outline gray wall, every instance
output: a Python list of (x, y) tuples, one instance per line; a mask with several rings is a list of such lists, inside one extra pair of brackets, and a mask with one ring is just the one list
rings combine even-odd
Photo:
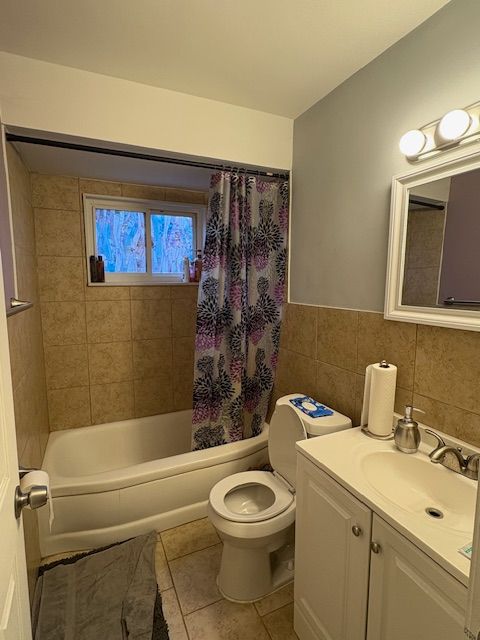
[(295, 120), (294, 132), (293, 187), (290, 277), (290, 298), (292, 302), (378, 311), (383, 309), (387, 251), (391, 177), (412, 168), (398, 150), (398, 141), (404, 132), (442, 116), (447, 111), (480, 100), (480, 2), (476, 0), (454, 0), (439, 12), (341, 85)]

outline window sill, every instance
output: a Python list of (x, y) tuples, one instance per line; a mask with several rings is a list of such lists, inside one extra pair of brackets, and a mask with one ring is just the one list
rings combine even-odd
[(124, 283), (105, 282), (87, 283), (87, 287), (139, 287), (146, 286), (150, 287), (165, 286), (198, 286), (200, 282), (177, 282), (173, 281), (171, 282), (140, 282)]

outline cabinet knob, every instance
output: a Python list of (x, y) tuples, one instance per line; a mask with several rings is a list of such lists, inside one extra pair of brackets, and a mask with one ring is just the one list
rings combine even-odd
[(381, 552), (381, 546), (379, 543), (372, 541), (370, 546), (373, 553), (378, 554)]
[(358, 537), (362, 534), (362, 530), (359, 526), (355, 525), (353, 526), (352, 527), (352, 532), (354, 536)]

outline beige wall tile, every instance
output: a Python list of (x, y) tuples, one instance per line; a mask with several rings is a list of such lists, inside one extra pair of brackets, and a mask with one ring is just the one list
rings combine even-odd
[(422, 395), (465, 409), (474, 413), (480, 413), (480, 336), (477, 332), (463, 331), (423, 325), (419, 325), (416, 356), (415, 375), (415, 392)]
[(356, 371), (357, 347), (358, 319), (358, 312), (339, 309), (323, 308), (318, 308), (317, 335), (317, 351), (316, 356), (318, 360), (352, 371)]
[(316, 350), (317, 324), (317, 308), (312, 306), (293, 304), (286, 304), (285, 309), (284, 321), (281, 331), (281, 346), (286, 349), (302, 354), (311, 358), (315, 358)]
[(84, 299), (84, 284), (86, 279), (86, 275), (84, 269), (84, 260), (80, 257), (62, 257), (40, 256), (37, 258), (40, 298), (43, 301), (73, 301), (77, 302)]
[(80, 178), (79, 183), (80, 195), (87, 194), (117, 196), (121, 196), (121, 184), (117, 182), (104, 181), (91, 179), (84, 179)]
[(172, 381), (168, 379), (161, 383), (157, 378), (150, 378), (152, 379), (134, 380), (135, 404), (135, 417), (141, 417), (163, 413), (167, 413), (173, 410), (173, 404)]
[(193, 385), (194, 367), (193, 362), (185, 361), (180, 361), (175, 363), (173, 370), (174, 387), (173, 391), (174, 395), (174, 407), (176, 411), (187, 409), (191, 409), (193, 405)]
[(86, 342), (85, 304), (78, 302), (43, 302), (41, 307), (44, 346), (76, 344), (82, 344)]
[(132, 341), (107, 343), (88, 344), (88, 354), (90, 378), (90, 384), (92, 385), (126, 381), (133, 379), (132, 355)]
[(197, 304), (196, 299), (176, 299), (172, 301), (172, 312), (173, 336), (180, 337), (195, 336)]
[(29, 358), (31, 351), (31, 337), (28, 331), (28, 324), (27, 315), (33, 310), (31, 309), (7, 318), (7, 322), (10, 357), (10, 364), (12, 379), (12, 385), (14, 389), (16, 388), (25, 374), (29, 365)]
[[(456, 433), (457, 437), (466, 442), (478, 447), (480, 447), (480, 415), (465, 411), (463, 411), (461, 421), (457, 424)], [(450, 406), (449, 409), (449, 415), (451, 416)]]
[(33, 302), (38, 302), (39, 296), (37, 272), (37, 260), (35, 256), (26, 252), (20, 247), (15, 247), (15, 264), (17, 279), (17, 293), (19, 298)]
[(128, 300), (130, 297), (130, 287), (126, 286), (85, 286), (85, 299), (88, 301), (101, 301), (124, 300)]
[(154, 286), (142, 286), (130, 287), (130, 294), (132, 300), (146, 300), (169, 299), (171, 295), (171, 287), (164, 285), (158, 285)]
[(170, 287), (171, 291), (171, 295), (172, 299), (192, 299), (197, 301), (198, 297), (198, 284), (195, 284), (190, 284), (173, 285)]
[(171, 202), (178, 202), (198, 204), (204, 204), (205, 200), (205, 191), (198, 191), (182, 189), (168, 188), (168, 187), (164, 189), (164, 200)]
[(37, 255), (42, 256), (60, 256), (64, 257), (73, 256), (79, 256), (83, 257), (83, 245), (80, 221), (80, 213), (76, 211), (69, 211), (49, 209), (34, 209), (35, 223), (35, 229), (36, 247)]
[(385, 359), (398, 367), (397, 384), (402, 387), (408, 389), (413, 389), (413, 381), (416, 339), (416, 325), (412, 323), (397, 322), (385, 320), (381, 314), (365, 312), (359, 312), (358, 343), (357, 373), (364, 373), (367, 365)]
[(159, 187), (147, 185), (141, 185), (125, 183), (121, 183), (121, 188), (122, 196), (141, 199), (160, 200), (165, 200), (165, 191), (163, 187)]
[(162, 382), (171, 377), (172, 371), (172, 342), (171, 338), (161, 338), (163, 339), (150, 340), (133, 341), (133, 368), (135, 379), (152, 378), (157, 378)]
[(173, 361), (174, 367), (177, 362), (187, 362), (193, 364), (195, 349), (195, 341), (194, 337), (190, 337), (178, 338), (174, 337), (173, 340)]
[(276, 383), (283, 390), (288, 394), (293, 393), (302, 393), (315, 396), (317, 387), (316, 382), (316, 363), (314, 359), (284, 349), (280, 349), (279, 360)]
[(85, 344), (80, 345), (54, 346), (45, 348), (45, 365), (47, 385), (47, 389), (56, 389), (72, 387), (81, 387), (89, 384), (88, 375), (88, 369), (87, 348)]
[(123, 342), (131, 339), (130, 301), (88, 301), (86, 304), (87, 335), (89, 343), (114, 342)]
[(80, 210), (80, 204), (78, 178), (64, 176), (44, 175), (35, 173), (31, 175), (32, 197), (32, 203), (34, 207), (39, 208), (74, 210)]
[(90, 387), (92, 417), (92, 424), (100, 424), (128, 419), (134, 417), (133, 385), (134, 384), (130, 381), (96, 385)]
[(156, 339), (168, 337), (172, 336), (172, 319), (171, 304), (169, 299), (164, 299), (155, 300), (131, 300), (132, 320), (132, 332), (134, 340), (152, 339)]
[(52, 431), (85, 426), (91, 424), (89, 386), (54, 390), (48, 391), (48, 401), (50, 421), (50, 428)]
[(465, 413), (465, 411), (434, 399), (414, 393), (413, 398), (414, 406), (424, 411), (426, 414), (414, 413), (414, 419), (429, 426), (433, 429), (437, 429), (455, 437), (461, 437), (459, 433)]
[(317, 362), (316, 379), (316, 392), (314, 397), (320, 402), (325, 404), (349, 417), (353, 419), (355, 407), (355, 373), (321, 362)]

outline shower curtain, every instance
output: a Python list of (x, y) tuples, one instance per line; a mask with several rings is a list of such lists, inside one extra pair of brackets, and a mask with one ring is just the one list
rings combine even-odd
[(206, 239), (197, 313), (194, 380), (192, 449), (196, 450), (240, 440), (260, 433), (266, 415), (277, 363), (286, 271), (289, 192), (288, 181), (270, 181), (233, 172), (222, 172), (212, 175), (207, 220)]

